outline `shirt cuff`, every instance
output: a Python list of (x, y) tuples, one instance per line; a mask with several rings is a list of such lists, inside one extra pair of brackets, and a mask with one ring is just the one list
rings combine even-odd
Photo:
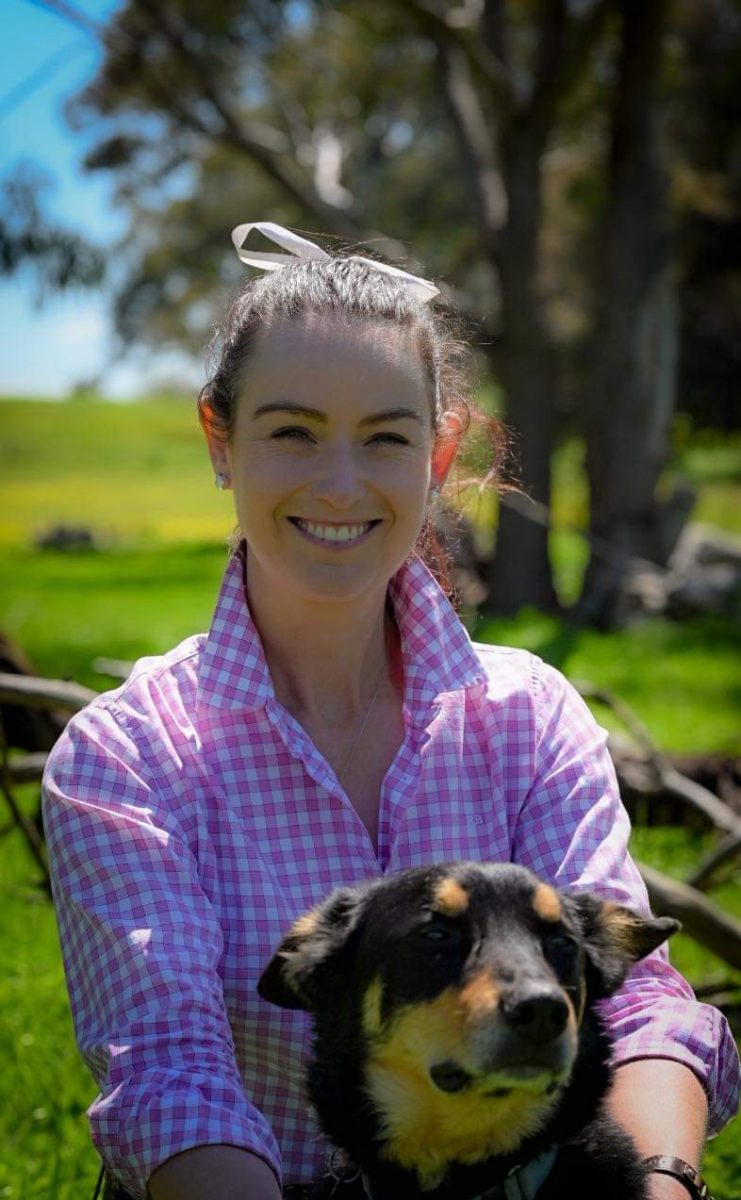
[(228, 1144), (248, 1150), (265, 1160), (281, 1182), (281, 1164), (279, 1148), (268, 1122), (236, 1086), (227, 1080), (189, 1075), (187, 1079), (162, 1072), (155, 1079), (149, 1072), (145, 1082), (117, 1086), (108, 1096), (97, 1098), (88, 1110), (92, 1139), (110, 1174), (136, 1200), (147, 1200), (147, 1182), (154, 1171), (174, 1155), (201, 1145)]
[(694, 1000), (666, 996), (657, 998), (639, 1012), (631, 1005), (629, 998), (621, 992), (599, 1006), (613, 1037), (612, 1061), (616, 1065), (639, 1059), (654, 1058), (670, 1059), (684, 1064), (694, 1073), (704, 1088), (708, 1098), (708, 1136), (717, 1135), (739, 1109), (739, 1055), (726, 1019), (718, 1009)]

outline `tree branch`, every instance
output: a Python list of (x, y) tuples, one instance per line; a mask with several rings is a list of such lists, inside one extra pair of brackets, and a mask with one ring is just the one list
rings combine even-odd
[[(583, 680), (573, 680), (574, 686), (584, 699), (596, 701), (610, 708), (620, 719), (645, 755), (645, 761), (650, 768), (657, 789), (693, 808), (700, 813), (717, 829), (732, 835), (741, 835), (741, 820), (728, 805), (707, 788), (683, 775), (675, 769), (655, 743), (644, 725), (626, 702), (604, 687), (600, 687)], [(616, 760), (616, 768), (621, 774), (621, 764)]]
[(493, 248), (506, 221), (507, 211), (507, 200), (497, 159), (494, 137), (472, 80), (466, 56), (459, 45), (443, 38), (436, 37), (439, 69), (450, 114), (458, 133), (465, 157), (474, 182), (483, 229)]
[(534, 78), (528, 113), (528, 117), (541, 140), (545, 140), (555, 121), (560, 100), (573, 86), (583, 71), (592, 48), (602, 33), (611, 9), (611, 0), (598, 0), (583, 18), (570, 17), (566, 0), (541, 0), (541, 16), (538, 25), (538, 41), (535, 59)]
[(442, 42), (451, 47), (457, 46), (468, 60), (471, 69), (492, 91), (492, 95), (501, 109), (507, 111), (514, 110), (516, 94), (514, 81), (506, 64), (495, 52), (487, 40), (481, 37), (478, 18), (466, 20), (465, 10), (447, 5), (440, 9), (428, 0), (403, 0), (404, 6), (430, 38), (438, 44)]
[(741, 922), (725, 912), (692, 887), (672, 879), (651, 867), (638, 862), (639, 869), (647, 887), (652, 909), (657, 915), (674, 917), (682, 922), (683, 932), (710, 950), (736, 969), (741, 969)]
[[(355, 240), (369, 234), (348, 210), (326, 202), (300, 169), (295, 167), (288, 153), (290, 146), (288, 138), (281, 131), (241, 120), (213, 79), (209, 76), (188, 42), (186, 26), (172, 8), (158, 0), (139, 0), (142, 6), (182, 63), (187, 67), (219, 121), (218, 131), (200, 129), (247, 156), (261, 167), (268, 176), (304, 209), (344, 238)], [(385, 244), (385, 250), (389, 257), (406, 257), (398, 242), (373, 234)], [(189, 120), (193, 125), (193, 114), (189, 114)]]
[(82, 708), (96, 697), (98, 693), (78, 683), (30, 676), (21, 676), (10, 673), (0, 673), (0, 702), (45, 709), (63, 709), (75, 712)]

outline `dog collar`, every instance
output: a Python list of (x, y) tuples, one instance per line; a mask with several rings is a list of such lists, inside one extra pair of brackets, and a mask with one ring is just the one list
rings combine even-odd
[[(558, 1148), (552, 1147), (521, 1166), (516, 1166), (502, 1179), (473, 1200), (536, 1200), (537, 1194), (547, 1178), (556, 1160)], [(343, 1164), (347, 1173), (340, 1174), (332, 1171), (336, 1189), (341, 1182), (356, 1182), (359, 1174), (366, 1200), (376, 1200), (371, 1183), (367, 1175), (361, 1172), (346, 1160)], [(335, 1158), (333, 1166), (338, 1162)]]
[(558, 1150), (554, 1147), (543, 1152), (523, 1166), (516, 1167), (503, 1179), (476, 1200), (535, 1200), (538, 1192), (547, 1178), (556, 1160)]

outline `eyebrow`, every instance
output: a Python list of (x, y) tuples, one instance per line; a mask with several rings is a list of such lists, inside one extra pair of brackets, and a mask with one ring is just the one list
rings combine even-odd
[[(286, 413), (291, 415), (308, 417), (324, 424), (328, 423), (325, 413), (310, 407), (290, 402), (281, 402), (267, 403), (258, 407), (253, 414), (253, 419), (272, 413)], [(359, 422), (361, 426), (371, 426), (395, 420), (411, 419), (421, 423), (422, 419), (419, 413), (412, 409), (401, 407), (387, 409), (370, 415)]]

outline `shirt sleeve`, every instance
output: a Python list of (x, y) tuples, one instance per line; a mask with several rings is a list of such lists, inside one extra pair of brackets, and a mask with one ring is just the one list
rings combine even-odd
[[(645, 885), (628, 852), (630, 821), (620, 799), (616, 775), (607, 748), (607, 734), (597, 724), (582, 698), (558, 671), (534, 659), (536, 759), (535, 780), (519, 812), (512, 857), (561, 888), (593, 891), (643, 912), (650, 911)], [(634, 966), (621, 990), (601, 1007), (614, 1041), (613, 1059), (617, 1063), (651, 1057), (670, 1058), (688, 1065), (704, 1086), (709, 1100), (709, 1133), (717, 1133), (739, 1108), (739, 1057), (727, 1022), (718, 1009), (698, 1002), (687, 982), (670, 966), (665, 945)]]
[(266, 1159), (280, 1179), (280, 1152), (268, 1123), (246, 1097), (236, 1062), (218, 969), (224, 943), (218, 919), (199, 881), (195, 857), (147, 776), (146, 734), (130, 731), (122, 714), (98, 701), (74, 718), (50, 755), (43, 786), (43, 809), (58, 926), (76, 1036), (80, 1050), (101, 1091), (88, 1111), (93, 1141), (112, 1175), (134, 1198), (145, 1198), (150, 1174), (172, 1155), (202, 1144), (227, 1143), (248, 1149)]

